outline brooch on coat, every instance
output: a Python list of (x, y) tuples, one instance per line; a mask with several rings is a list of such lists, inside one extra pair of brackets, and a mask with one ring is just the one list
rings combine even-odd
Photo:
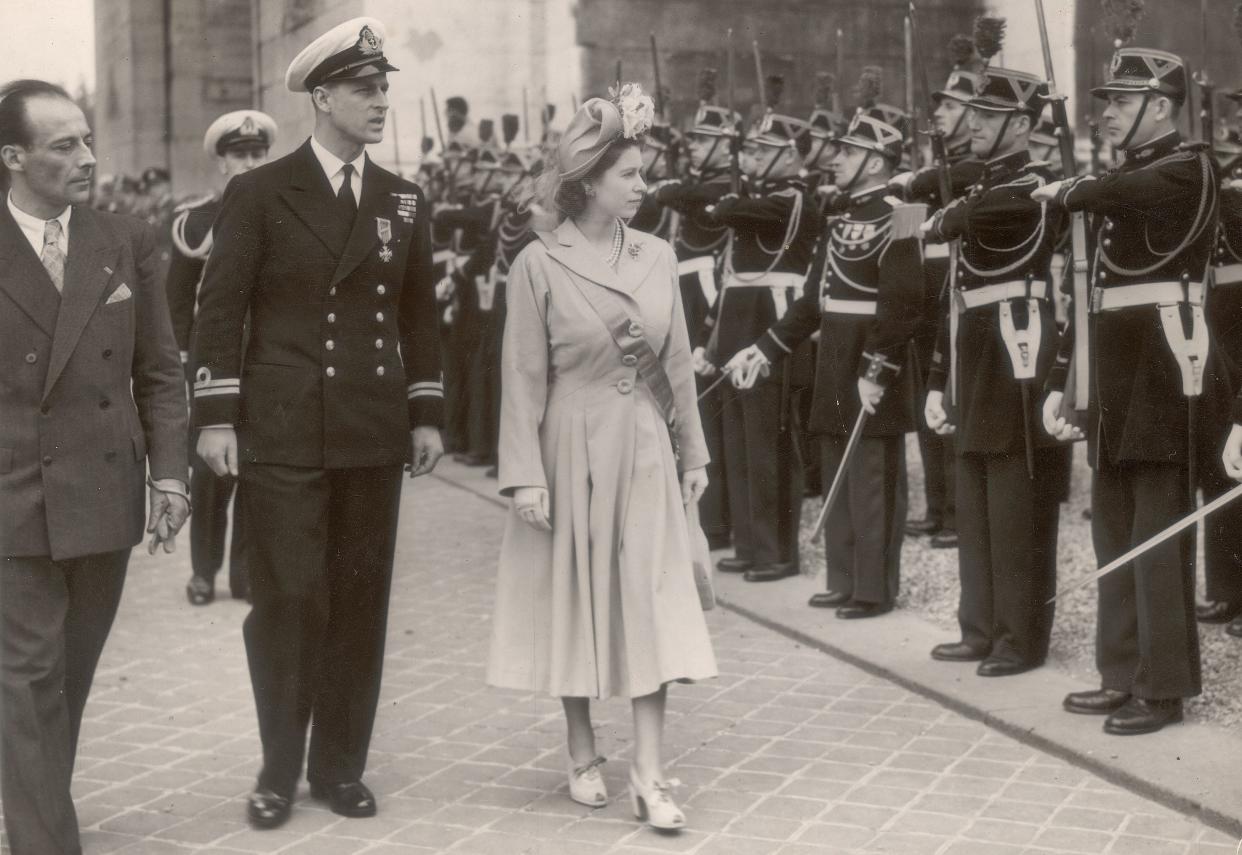
[(637, 259), (643, 247), (641, 242), (630, 243), (627, 251), (633, 261)]
[(382, 244), (378, 254), (381, 261), (385, 263), (390, 262), (393, 257), (393, 252), (389, 245), (392, 239), (392, 229), (390, 220), (382, 217), (376, 217), (377, 231), (377, 235)]

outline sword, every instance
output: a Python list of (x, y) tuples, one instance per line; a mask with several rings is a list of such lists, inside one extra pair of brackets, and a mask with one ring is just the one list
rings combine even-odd
[(722, 371), (721, 376), (708, 386), (697, 398), (696, 403), (699, 403), (720, 385), (729, 376), (729, 372)]
[(1098, 570), (1078, 580), (1048, 600), (1049, 604), (1065, 594), (1071, 593), (1113, 572), (1134, 559), (1186, 529), (1191, 527), (1212, 513), (1242, 496), (1242, 484), (1238, 484), (1229, 491), (1136, 546)]
[(866, 408), (861, 408), (857, 419), (852, 430), (833, 481), (831, 485), (827, 496), (824, 501), (811, 536), (813, 540), (818, 537), (824, 526), (828, 513), (842, 490), (850, 461), (861, 437), (868, 415)]

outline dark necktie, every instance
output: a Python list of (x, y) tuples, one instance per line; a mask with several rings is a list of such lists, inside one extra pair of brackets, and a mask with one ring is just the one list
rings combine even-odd
[(341, 185), (337, 193), (337, 202), (339, 211), (348, 223), (352, 224), (357, 214), (357, 202), (352, 188), (351, 177), (354, 171), (353, 165), (346, 163), (341, 169), (343, 177)]

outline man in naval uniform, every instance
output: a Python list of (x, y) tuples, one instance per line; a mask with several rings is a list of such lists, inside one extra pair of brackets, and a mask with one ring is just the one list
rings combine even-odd
[[(252, 603), (244, 631), (263, 749), (263, 765), (249, 803), (249, 821), (258, 828), (278, 827), (288, 818), (305, 757), (311, 795), (345, 817), (374, 816), (377, 800), (362, 781), (379, 693), (403, 464), (416, 476), (430, 472), (443, 452), (439, 432), (443, 397), (427, 203), (419, 187), (379, 167), (365, 156), (365, 145), (382, 141), (387, 109), (388, 72), (396, 70), (383, 55), (384, 29), (375, 18), (355, 18), (328, 31), (294, 58), (285, 76), (288, 89), (309, 95), (315, 116), (313, 136), (293, 153), (233, 179), (225, 193), (215, 230), (215, 245), (205, 271), (194, 338), (194, 423), (201, 430), (197, 451), (218, 475), (241, 475)], [(247, 314), (250, 337), (241, 351)], [(315, 722), (307, 752), (307, 728)]]
[[(1131, 47), (1114, 54), (1108, 81), (1091, 93), (1109, 101), (1102, 118), (1109, 141), (1126, 155), (1123, 165), (1101, 176), (1084, 176), (1039, 187), (1032, 198), (1093, 216), (1096, 230), (1089, 331), (1068, 327), (1049, 380), (1043, 415), (1046, 430), (1061, 439), (1072, 438), (1077, 428), (1060, 414), (1070, 357), (1079, 336), (1087, 335), (1091, 382), (1087, 432), (1092, 469), (1092, 529), (1096, 558), (1101, 567), (1191, 512), (1194, 468), (1212, 464), (1229, 418), (1230, 390), (1222, 356), (1211, 340), (1203, 313), (1204, 287), (1216, 236), (1219, 178), (1205, 146), (1183, 143), (1177, 129), (1189, 79), (1181, 58), (1163, 51)], [(1195, 540), (1193, 529), (1146, 551), (1099, 582), (1096, 656), (1102, 688), (1068, 694), (1063, 705), (1070, 713), (1106, 715), (1105, 732), (1120, 735), (1150, 733), (1182, 718), (1183, 699), (1198, 694), (1202, 685), (1195, 611)]]
[[(212, 247), (212, 227), (221, 205), (218, 193), (180, 206), (171, 229), (173, 251), (166, 284), (169, 308), (178, 345), (189, 382), (193, 382), (193, 367), (188, 363), (191, 335), (202, 274)], [(191, 497), (196, 512), (190, 522), (191, 574), (186, 590), (189, 603), (199, 606), (211, 603), (215, 598), (214, 581), (224, 559), (226, 531), (237, 480), (231, 476), (217, 477), (200, 457), (192, 455)], [(204, 150), (216, 163), (225, 182), (264, 163), (276, 134), (276, 124), (268, 114), (253, 110), (238, 110), (220, 116), (208, 128), (204, 138)], [(229, 564), (229, 587), (233, 599), (247, 598), (242, 514), (234, 512)]]

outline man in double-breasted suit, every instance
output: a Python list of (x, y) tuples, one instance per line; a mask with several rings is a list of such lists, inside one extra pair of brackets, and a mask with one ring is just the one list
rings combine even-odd
[[(195, 425), (201, 429), (197, 450), (217, 474), (241, 474), (252, 603), (244, 631), (263, 747), (263, 767), (248, 806), (255, 827), (273, 828), (287, 820), (306, 754), (311, 794), (345, 817), (374, 815), (377, 801), (362, 781), (379, 691), (403, 463), (411, 460), (413, 476), (431, 471), (442, 452), (439, 432), (443, 403), (428, 207), (420, 189), (368, 160), (363, 148), (382, 139), (391, 66), (383, 56), (383, 27), (375, 19), (357, 18), (328, 31), (294, 59), (285, 78), (290, 89), (311, 95), (315, 111), (314, 135), (295, 152), (230, 181), (214, 229), (214, 247), (205, 269), (193, 342)], [(249, 336), (242, 359), (243, 324), (249, 314)], [(311, 720), (314, 724), (307, 755), (306, 735)]]
[(162, 540), (168, 552), (188, 514), (185, 389), (159, 270), (158, 239), (142, 221), (94, 211), (87, 206), (94, 163), (90, 130), (82, 113), (62, 88), (26, 79), (0, 87), (0, 171), (11, 186), (0, 206), (0, 725), (4, 821), (13, 855), (71, 855), (82, 852), (70, 786), (79, 729), (93, 674), (119, 603), (131, 548), (143, 538), (146, 487), (150, 484), (152, 550)]

